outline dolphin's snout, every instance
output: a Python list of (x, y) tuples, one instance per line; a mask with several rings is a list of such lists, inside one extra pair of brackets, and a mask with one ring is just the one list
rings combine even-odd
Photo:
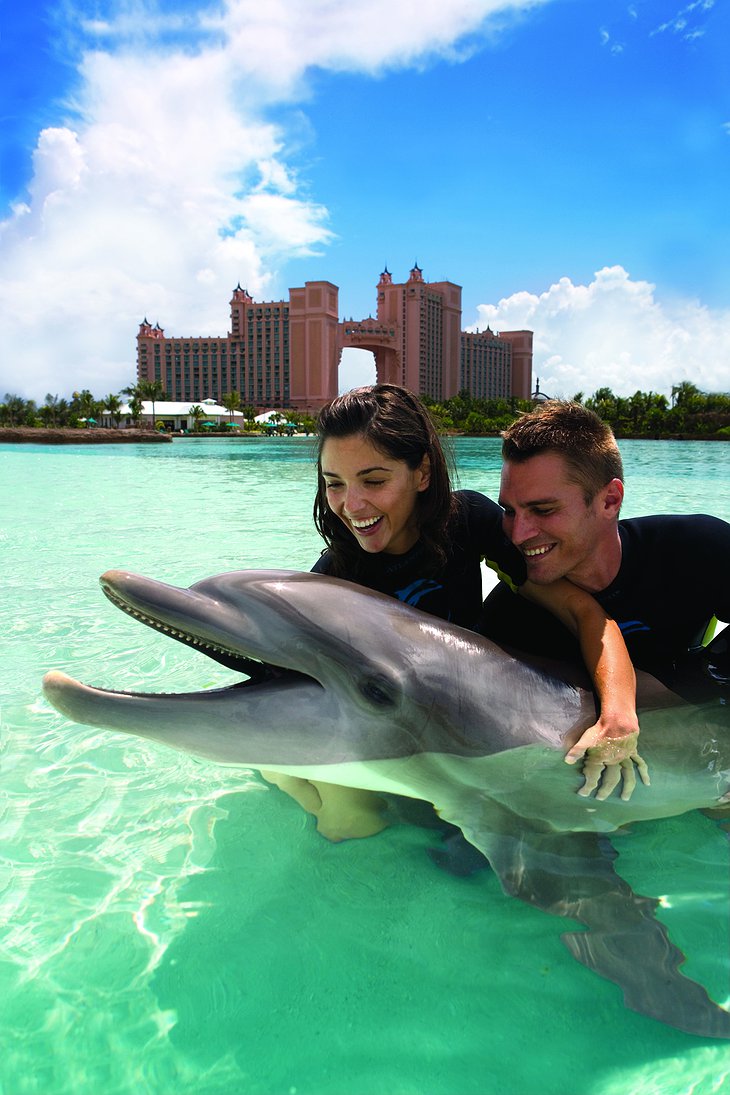
[(68, 675), (58, 670), (51, 670), (43, 676), (42, 685), (43, 692), (47, 696), (53, 693), (59, 688), (72, 681)]

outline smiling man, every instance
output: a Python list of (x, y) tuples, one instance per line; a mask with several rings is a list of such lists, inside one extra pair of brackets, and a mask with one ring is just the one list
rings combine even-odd
[[(505, 531), (524, 557), (529, 579), (542, 586), (564, 577), (591, 593), (620, 626), (633, 663), (676, 688), (690, 651), (698, 647), (714, 620), (730, 621), (730, 524), (710, 515), (662, 515), (621, 520), (619, 516), (624, 494), (622, 459), (611, 430), (600, 418), (579, 403), (551, 400), (518, 419), (503, 434), (503, 467), (499, 502), (503, 506)], [(500, 584), (486, 600), (478, 630), (494, 640), (518, 650), (554, 657), (580, 658), (574, 639), (555, 619)]]

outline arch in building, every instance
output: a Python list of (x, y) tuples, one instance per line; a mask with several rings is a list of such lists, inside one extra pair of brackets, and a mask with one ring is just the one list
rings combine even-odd
[(366, 350), (374, 353), (377, 383), (403, 384), (401, 357), (398, 347), (398, 332), (395, 325), (369, 318), (361, 321), (343, 321), (339, 326), (339, 351), (347, 347)]

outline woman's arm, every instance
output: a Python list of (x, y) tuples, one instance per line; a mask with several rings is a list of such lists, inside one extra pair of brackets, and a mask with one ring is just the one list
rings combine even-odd
[(636, 784), (634, 763), (644, 784), (649, 783), (647, 766), (637, 751), (639, 725), (636, 710), (636, 682), (634, 670), (619, 628), (591, 595), (566, 580), (561, 580), (540, 587), (529, 581), (520, 587), (520, 594), (550, 611), (578, 638), (586, 667), (591, 675), (600, 705), (600, 714), (596, 723), (588, 729), (566, 755), (566, 762), (572, 764), (585, 757), (583, 771), (585, 782), (579, 793), (587, 796), (600, 785), (596, 798), (607, 798), (622, 780), (621, 799), (629, 800)]

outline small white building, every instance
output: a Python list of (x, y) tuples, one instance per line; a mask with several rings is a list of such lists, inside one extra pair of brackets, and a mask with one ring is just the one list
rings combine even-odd
[[(195, 418), (191, 413), (192, 406), (200, 406), (206, 414), (198, 420), (201, 426), (210, 423), (217, 427), (226, 428), (231, 421), (242, 429), (246, 418), (241, 411), (230, 411), (209, 398), (196, 402), (192, 401), (177, 402), (161, 400), (154, 402), (154, 416), (155, 422), (163, 422), (166, 429), (176, 432), (183, 430), (193, 430), (195, 426)], [(150, 400), (143, 400), (140, 421), (143, 426), (154, 426), (152, 409), (153, 405)], [(133, 426), (134, 422), (129, 405), (125, 403), (120, 409), (123, 426)], [(105, 423), (114, 424), (110, 412), (106, 409), (103, 413)]]

